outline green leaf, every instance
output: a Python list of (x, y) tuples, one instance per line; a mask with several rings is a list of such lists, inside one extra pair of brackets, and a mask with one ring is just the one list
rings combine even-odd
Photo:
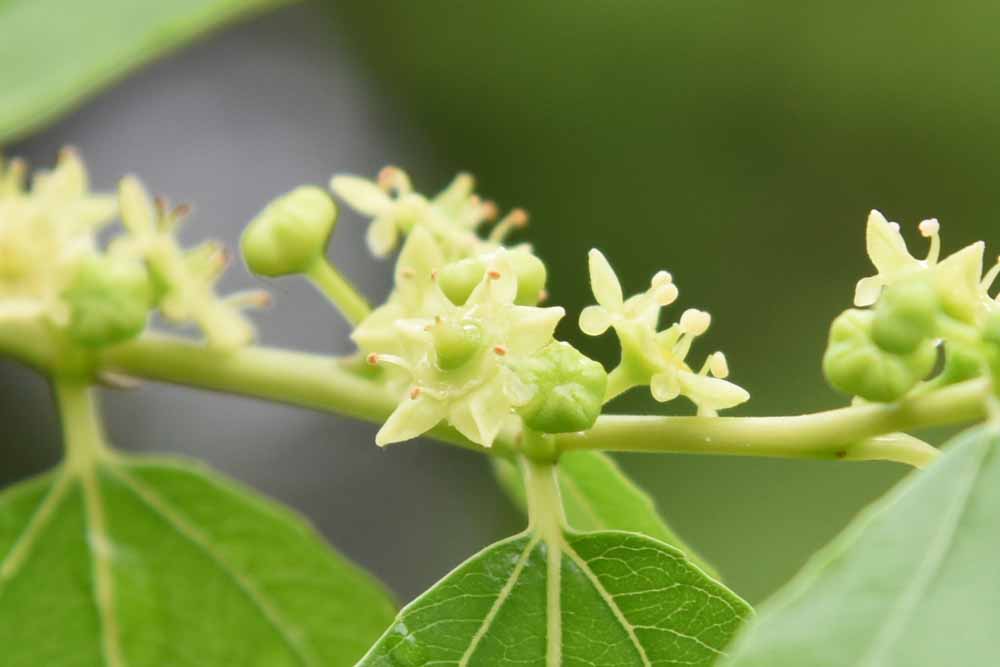
[(95, 474), (74, 475), (63, 469), (6, 490), (0, 497), (0, 661), (5, 667), (70, 666), (144, 667), (219, 666), (263, 667), (353, 665), (390, 622), (395, 611), (385, 591), (369, 576), (331, 550), (309, 526), (290, 511), (258, 497), (203, 468), (188, 463), (115, 457), (111, 462), (98, 463)]
[(288, 0), (179, 0), (138, 2), (131, 0), (0, 0), (0, 62), (5, 64), (0, 70), (0, 142), (7, 142), (54, 120), (89, 96), (138, 67), (225, 23), (279, 5), (288, 4)]
[[(616, 530), (640, 533), (659, 540), (680, 550), (692, 561), (712, 577), (720, 578), (716, 570), (680, 539), (659, 514), (651, 497), (636, 485), (607, 454), (593, 451), (580, 451), (564, 454), (560, 459), (557, 470), (563, 503), (570, 527), (583, 531)], [(523, 480), (519, 468), (509, 461), (492, 456), (495, 474), (501, 486), (523, 512), (527, 507)]]
[(688, 562), (678, 550), (638, 534), (620, 532), (564, 533), (550, 561), (548, 543), (533, 533), (524, 533), (492, 545), (467, 561), (402, 611), (394, 624), (361, 662), (358, 667), (397, 667), (427, 665), (594, 666), (708, 665), (713, 663), (750, 609), (741, 599)]
[(932, 466), (907, 478), (896, 490), (862, 514), (844, 533), (817, 555), (788, 586), (763, 607), (758, 617), (737, 640), (727, 667), (940, 667), (944, 665), (997, 665), (997, 630), (1000, 625), (1000, 533), (996, 528), (1000, 508), (1000, 433), (984, 427), (960, 436)]

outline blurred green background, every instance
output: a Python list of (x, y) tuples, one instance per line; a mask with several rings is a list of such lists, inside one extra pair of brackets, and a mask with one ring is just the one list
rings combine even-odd
[[(674, 314), (689, 306), (710, 310), (713, 330), (696, 349), (695, 359), (717, 348), (726, 351), (735, 380), (750, 390), (753, 400), (732, 414), (796, 414), (845, 404), (823, 383), (820, 361), (830, 320), (850, 303), (855, 280), (870, 272), (864, 252), (864, 218), (873, 206), (901, 223), (917, 253), (924, 249), (915, 224), (925, 217), (940, 217), (946, 250), (978, 239), (997, 240), (997, 157), (1000, 147), (1000, 91), (996, 26), (1000, 24), (1000, 2), (740, 2), (700, 1), (331, 2), (287, 9), (232, 29), (229, 47), (262, 53), (328, 40), (338, 45), (308, 67), (346, 67), (374, 92), (380, 147), (377, 162), (350, 165), (331, 157), (303, 178), (322, 183), (335, 168), (371, 172), (380, 162), (406, 162), (419, 187), (435, 191), (459, 168), (478, 175), (482, 192), (506, 207), (520, 205), (532, 212), (532, 224), (524, 234), (550, 266), (552, 301), (568, 308), (562, 335), (608, 364), (615, 362), (613, 339), (585, 339), (574, 328), (576, 313), (589, 302), (585, 251), (598, 246), (612, 261), (627, 288), (637, 292), (659, 268), (671, 270), (682, 292)], [(724, 573), (731, 586), (755, 603), (774, 590), (863, 506), (907, 472), (897, 465), (630, 455), (618, 458), (653, 495), (672, 524)], [(307, 498), (222, 454), (209, 455), (213, 462), (313, 516), (337, 545), (387, 579), (405, 598), (420, 590), (487, 540), (508, 534), (520, 523), (510, 506), (491, 490), (487, 467), (457, 451), (412, 447), (368, 460), (372, 483), (408, 490), (395, 510), (349, 523), (334, 514), (363, 512), (357, 502), (393, 502), (371, 485), (354, 483), (352, 504), (331, 508), (344, 484), (318, 485)], [(324, 115), (308, 86), (290, 92), (281, 80), (262, 78), (260, 95), (286, 95), (255, 132), (287, 132), (303, 108)], [(47, 413), (13, 400), (8, 390), (0, 414), (13, 425), (7, 441), (23, 442)], [(637, 390), (613, 404), (614, 411), (685, 412), (685, 405), (657, 405)], [(27, 153), (74, 139), (57, 127), (21, 145)], [(254, 184), (260, 198), (247, 204), (248, 214), (291, 183)], [(301, 157), (278, 141), (267, 161), (292, 164)], [(326, 420), (300, 435), (283, 433), (286, 448), (331, 426)], [(383, 541), (363, 535), (367, 521), (389, 534)], [(172, 77), (197, 65), (175, 58)], [(340, 239), (333, 256), (357, 254)], [(217, 180), (240, 178), (237, 169), (212, 175)], [(364, 286), (373, 295), (385, 288), (384, 279)], [(289, 311), (282, 327), (294, 330), (296, 314)], [(60, 129), (80, 128), (71, 117)]]

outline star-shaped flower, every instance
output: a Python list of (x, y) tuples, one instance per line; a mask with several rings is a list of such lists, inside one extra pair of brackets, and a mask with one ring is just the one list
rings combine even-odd
[(711, 320), (708, 313), (690, 308), (682, 314), (679, 322), (662, 331), (657, 331), (660, 308), (676, 301), (678, 291), (669, 273), (662, 271), (654, 275), (647, 290), (626, 300), (616, 274), (602, 253), (594, 249), (589, 254), (589, 269), (592, 289), (598, 304), (584, 308), (579, 323), (583, 333), (594, 336), (604, 333), (609, 327), (614, 329), (620, 341), (622, 353), (620, 364), (609, 376), (607, 401), (631, 387), (648, 384), (655, 399), (664, 403), (683, 394), (698, 406), (700, 414), (713, 415), (719, 410), (732, 407), (748, 400), (749, 395), (744, 389), (723, 379), (728, 376), (728, 365), (721, 351), (709, 355), (699, 372), (695, 373), (685, 361), (693, 341), (708, 330)]
[(511, 364), (533, 354), (551, 342), (555, 326), (564, 314), (562, 307), (543, 308), (516, 305), (517, 279), (506, 250), (500, 249), (482, 258), (488, 267), (481, 281), (462, 305), (455, 305), (441, 294), (433, 299), (434, 306), (421, 317), (395, 320), (394, 331), (401, 342), (401, 355), (387, 354), (376, 351), (368, 356), (371, 363), (397, 366), (408, 375), (410, 382), (402, 401), (377, 434), (376, 441), (381, 446), (417, 437), (445, 420), (471, 441), (489, 448), (514, 408), (531, 399), (532, 392), (511, 368)]

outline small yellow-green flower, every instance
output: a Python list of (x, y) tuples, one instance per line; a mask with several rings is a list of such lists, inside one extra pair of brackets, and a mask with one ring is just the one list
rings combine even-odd
[(473, 192), (474, 180), (467, 174), (459, 174), (446, 189), (433, 198), (428, 198), (414, 191), (407, 173), (396, 167), (385, 167), (374, 181), (351, 175), (336, 175), (331, 180), (330, 186), (333, 192), (361, 214), (373, 218), (366, 236), (368, 247), (375, 256), (384, 257), (393, 252), (400, 238), (419, 226), (431, 233), (450, 261), (483, 254), (497, 248), (509, 231), (526, 223), (527, 215), (517, 208), (498, 223), (488, 239), (479, 238), (477, 231), (481, 225), (497, 216), (497, 207), (491, 202), (483, 200)]
[(25, 186), (26, 169), (22, 162), (12, 161), (5, 166), (0, 161), (0, 318), (44, 318), (58, 325), (66, 325), (70, 312), (62, 296), (84, 262), (98, 253), (96, 235), (100, 228), (113, 220), (116, 210), (115, 198), (91, 193), (85, 166), (75, 151), (68, 149), (61, 152), (55, 170), (36, 173), (29, 190)]
[(632, 387), (648, 384), (655, 400), (665, 402), (682, 395), (696, 404), (701, 415), (714, 415), (719, 410), (733, 407), (748, 400), (749, 394), (742, 388), (725, 380), (729, 371), (725, 357), (720, 351), (710, 355), (697, 373), (687, 364), (686, 359), (694, 340), (707, 331), (711, 321), (709, 313), (694, 309), (686, 310), (677, 323), (662, 331), (657, 330), (660, 309), (676, 300), (678, 292), (669, 273), (662, 271), (654, 275), (647, 291), (626, 299), (616, 274), (604, 256), (595, 249), (589, 254), (589, 269), (592, 289), (598, 304), (584, 308), (578, 324), (585, 334), (596, 336), (613, 327), (621, 345), (621, 363), (609, 376), (607, 400)]
[(267, 302), (266, 294), (257, 291), (235, 294), (221, 299), (216, 293), (215, 285), (227, 265), (226, 252), (215, 242), (206, 242), (189, 250), (181, 249), (174, 230), (188, 212), (183, 208), (169, 210), (163, 205), (155, 204), (137, 178), (127, 177), (120, 182), (119, 197), (122, 220), (129, 234), (118, 239), (111, 245), (110, 252), (143, 259), (149, 268), (158, 292), (158, 308), (168, 320), (178, 323), (194, 323), (203, 331), (210, 344), (225, 348), (240, 346), (251, 341), (254, 334), (253, 327), (241, 311), (245, 308), (263, 305)]
[[(400, 354), (388, 354), (374, 349), (369, 356), (369, 362), (394, 366), (406, 373), (409, 383), (402, 401), (377, 434), (376, 444), (384, 445), (417, 437), (445, 420), (471, 441), (487, 447), (491, 446), (502, 426), (516, 408), (533, 398), (534, 390), (524, 384), (512, 366), (552, 342), (553, 330), (565, 312), (559, 307), (542, 308), (516, 305), (517, 279), (507, 251), (499, 249), (482, 259), (486, 265), (486, 273), (463, 305), (456, 305), (446, 298), (433, 281), (429, 287), (422, 289), (422, 316), (392, 320), (391, 332), (399, 342)], [(438, 296), (428, 297), (434, 290)]]

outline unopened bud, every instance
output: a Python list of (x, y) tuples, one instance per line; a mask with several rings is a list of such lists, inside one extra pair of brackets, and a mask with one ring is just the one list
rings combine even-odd
[(241, 241), (243, 255), (249, 269), (256, 274), (271, 277), (302, 273), (308, 270), (312, 263), (322, 256), (336, 223), (337, 210), (331, 198), (320, 187), (302, 186), (272, 201), (248, 226), (244, 232)]
[(145, 328), (153, 297), (153, 288), (145, 267), (142, 263), (131, 259), (104, 257), (94, 257), (85, 262), (78, 271), (74, 280), (63, 296), (71, 311), (68, 333), (79, 344), (94, 347), (118, 343), (137, 336)]
[(600, 414), (607, 385), (607, 375), (601, 364), (587, 357), (566, 342), (551, 342), (534, 355), (517, 363), (514, 369), (521, 381), (533, 391), (529, 400), (517, 409), (528, 428), (545, 433), (575, 432), (590, 429)]

